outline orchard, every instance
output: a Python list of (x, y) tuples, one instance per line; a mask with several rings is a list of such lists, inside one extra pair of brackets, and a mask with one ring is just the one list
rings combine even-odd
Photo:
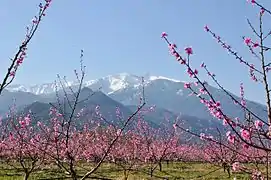
[[(201, 104), (206, 107), (211, 115), (224, 126), (225, 130), (214, 129), (210, 132), (197, 132), (186, 128), (177, 120), (166, 121), (159, 127), (153, 127), (145, 119), (145, 115), (156, 110), (155, 107), (149, 107), (146, 100), (144, 85), (144, 78), (142, 78), (141, 95), (136, 110), (126, 118), (117, 107), (114, 116), (116, 124), (109, 121), (103, 114), (100, 106), (96, 105), (92, 112), (88, 112), (87, 108), (78, 109), (78, 105), (84, 101), (81, 97), (85, 75), (84, 56), (84, 50), (80, 51), (80, 71), (75, 70), (74, 73), (79, 85), (76, 91), (64, 85), (67, 81), (58, 76), (60, 86), (56, 94), (57, 103), (50, 103), (51, 107), (48, 113), (48, 119), (41, 121), (30, 112), (18, 115), (16, 108), (11, 108), (7, 116), (1, 118), (0, 133), (0, 179), (58, 179), (127, 179), (252, 179), (259, 180), (270, 179), (271, 141), (271, 111), (270, 88), (268, 74), (271, 69), (271, 64), (268, 60), (269, 47), (266, 42), (271, 35), (271, 31), (265, 33), (263, 19), (267, 19), (271, 16), (271, 12), (255, 0), (251, 0), (246, 2), (258, 9), (259, 27), (255, 27), (248, 19), (248, 24), (253, 36), (243, 36), (243, 42), (252, 58), (257, 60), (252, 62), (246, 60), (208, 25), (204, 26), (203, 30), (220, 46), (236, 60), (236, 64), (248, 69), (248, 75), (254, 83), (261, 84), (265, 92), (267, 118), (262, 118), (246, 105), (245, 93), (246, 89), (241, 82), (240, 87), (240, 94), (241, 100), (236, 99), (222, 84), (205, 62), (199, 64), (199, 69), (192, 67), (193, 55), (197, 50), (190, 47), (179, 48), (171, 39), (170, 33), (162, 32), (161, 37), (168, 47), (170, 55), (174, 57), (181, 70), (186, 71), (191, 81), (184, 84), (184, 88), (191, 92), (191, 96), (196, 96)], [(28, 27), (24, 38), (12, 59), (5, 75), (0, 83), (0, 95), (12, 83), (21, 67), (27, 59), (28, 45), (38, 31), (43, 19), (54, 2), (50, 0), (44, 0), (38, 7), (38, 12)], [(223, 102), (213, 96), (212, 92), (208, 88), (207, 80), (201, 78), (201, 74), (207, 74), (210, 80), (231, 99), (232, 103), (241, 108), (246, 116), (242, 117), (230, 117), (222, 108)], [(92, 98), (94, 91), (88, 98)]]

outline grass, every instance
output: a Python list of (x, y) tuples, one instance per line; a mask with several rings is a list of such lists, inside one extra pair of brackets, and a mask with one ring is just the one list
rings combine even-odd
[[(223, 172), (223, 168), (209, 164), (205, 163), (171, 163), (168, 165), (164, 163), (162, 166), (162, 171), (159, 171), (159, 167), (153, 172), (153, 177), (150, 177), (150, 172), (149, 168), (145, 165), (140, 167), (134, 168), (129, 173), (128, 180), (145, 180), (164, 179), (168, 178), (170, 180), (185, 179), (189, 179), (200, 180), (198, 179), (207, 180), (226, 180), (230, 179), (232, 180), (234, 176), (239, 180), (244, 180), (250, 178), (245, 174), (235, 173), (231, 174), (231, 176), (229, 179), (227, 172)], [(92, 180), (95, 177), (103, 178), (120, 180), (124, 179), (124, 173), (123, 169), (118, 166), (112, 164), (108, 164), (104, 163), (100, 168), (93, 176)], [(62, 173), (56, 168), (51, 168), (49, 169), (44, 169), (33, 173), (29, 179), (57, 179), (64, 179), (64, 173)], [(19, 180), (23, 179), (23, 173), (6, 166), (2, 166), (0, 170), (0, 180)], [(83, 174), (86, 170), (78, 169), (78, 174)]]

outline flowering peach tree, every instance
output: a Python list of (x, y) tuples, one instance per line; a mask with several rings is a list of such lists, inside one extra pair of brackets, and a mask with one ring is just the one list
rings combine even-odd
[[(228, 130), (224, 135), (224, 139), (228, 141), (230, 144), (235, 146), (234, 150), (223, 141), (219, 140), (219, 137), (210, 137), (203, 133), (197, 136), (210, 142), (219, 144), (230, 151), (234, 151), (238, 146), (242, 146), (243, 151), (249, 151), (251, 149), (261, 150), (262, 159), (264, 160), (265, 170), (263, 171), (256, 168), (250, 169), (247, 167), (241, 166), (237, 160), (231, 163), (234, 171), (242, 170), (242, 169), (251, 174), (252, 178), (257, 179), (269, 179), (269, 167), (271, 146), (271, 110), (270, 93), (271, 91), (268, 79), (268, 74), (271, 69), (271, 63), (268, 62), (267, 55), (270, 49), (267, 44), (267, 40), (271, 34), (271, 31), (265, 32), (264, 30), (263, 19), (270, 17), (271, 12), (255, 0), (251, 0), (248, 2), (260, 9), (259, 16), (259, 29), (255, 28), (248, 19), (248, 24), (256, 38), (244, 37), (243, 36), (244, 44), (248, 49), (251, 55), (258, 60), (258, 64), (254, 64), (246, 60), (217, 34), (207, 25), (203, 29), (214, 38), (218, 44), (249, 70), (249, 75), (252, 81), (256, 83), (262, 84), (265, 91), (267, 118), (261, 118), (260, 115), (255, 113), (246, 105), (246, 101), (244, 97), (244, 88), (242, 82), (240, 86), (240, 92), (241, 98), (237, 99), (223, 87), (216, 76), (211, 71), (205, 63), (201, 63), (201, 68), (218, 87), (231, 99), (233, 103), (240, 107), (244, 111), (245, 117), (231, 117), (225, 113), (222, 107), (223, 102), (221, 102), (209, 91), (207, 82), (201, 79), (198, 69), (193, 68), (190, 63), (193, 52), (192, 46), (184, 49), (186, 56), (185, 57), (178, 52), (176, 44), (170, 42), (167, 33), (163, 32), (162, 37), (168, 45), (170, 52), (182, 66), (183, 65), (192, 81), (184, 84), (185, 88), (191, 91), (191, 94), (195, 95), (203, 105), (207, 107), (210, 114), (214, 117), (222, 122)], [(176, 126), (182, 129), (182, 127), (177, 124)]]

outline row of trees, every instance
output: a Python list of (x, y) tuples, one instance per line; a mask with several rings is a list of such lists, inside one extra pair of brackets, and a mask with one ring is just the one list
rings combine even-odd
[[(220, 168), (223, 168), (231, 176), (232, 166), (234, 171), (246, 170), (247, 174), (251, 172), (243, 167), (235, 163), (253, 163), (253, 170), (260, 170), (262, 164), (267, 162), (265, 151), (254, 148), (247, 148), (245, 152), (243, 147), (235, 144), (218, 142), (209, 136), (201, 135), (202, 141), (192, 145), (187, 144), (187, 141), (182, 140), (182, 132), (172, 126), (160, 128), (153, 128), (146, 122), (142, 116), (135, 116), (128, 130), (122, 130), (118, 126), (110, 125), (101, 125), (101, 120), (94, 118), (79, 129), (72, 125), (67, 138), (67, 121), (64, 120), (64, 115), (60, 113), (57, 109), (52, 108), (50, 111), (50, 119), (43, 123), (38, 121), (30, 114), (23, 116), (13, 116), (2, 123), (0, 149), (0, 154), (3, 165), (7, 165), (24, 174), (24, 179), (28, 179), (34, 173), (38, 171), (54, 171), (58, 168), (58, 176), (63, 177), (70, 177), (73, 179), (84, 179), (93, 175), (102, 163), (109, 163), (123, 170), (124, 177), (126, 180), (131, 172), (142, 171), (142, 166), (149, 170), (145, 173), (152, 177), (157, 177), (154, 172), (158, 170), (162, 171), (164, 162), (170, 163), (177, 162), (191, 162), (210, 163)], [(124, 123), (127, 120), (122, 119)], [(80, 115), (76, 117), (80, 119)]]

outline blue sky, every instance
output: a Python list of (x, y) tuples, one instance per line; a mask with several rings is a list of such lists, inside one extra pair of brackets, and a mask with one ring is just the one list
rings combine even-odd
[[(165, 31), (169, 34), (169, 38), (175, 42), (181, 50), (187, 46), (192, 46), (195, 51), (191, 61), (195, 67), (199, 67), (203, 60), (224, 84), (227, 89), (239, 94), (239, 84), (244, 81), (247, 98), (261, 102), (265, 102), (261, 86), (250, 82), (248, 75), (248, 70), (225, 52), (202, 28), (207, 24), (225, 39), (246, 58), (252, 62), (256, 62), (243, 45), (242, 36), (250, 36), (251, 32), (245, 18), (250, 18), (252, 22), (256, 24), (259, 10), (249, 4), (244, 0), (191, 0), (187, 1), (183, 0), (114, 0), (80, 0), (74, 1), (54, 0), (36, 35), (29, 46), (28, 57), (18, 72), (15, 83), (30, 84), (55, 81), (56, 74), (65, 75), (70, 79), (74, 79), (73, 70), (79, 67), (80, 48), (85, 50), (84, 62), (87, 67), (87, 79), (93, 79), (112, 74), (124, 72), (140, 75), (148, 73), (165, 76), (186, 81), (188, 78), (183, 68), (169, 55), (167, 47), (160, 37), (161, 32)], [(9, 60), (13, 55), (25, 32), (25, 28), (37, 11), (38, 0), (32, 0), (22, 1), (18, 0), (0, 0), (0, 19), (1, 23), (0, 38), (0, 76), (5, 72)], [(267, 0), (261, 0), (267, 7), (271, 7), (271, 2)]]

